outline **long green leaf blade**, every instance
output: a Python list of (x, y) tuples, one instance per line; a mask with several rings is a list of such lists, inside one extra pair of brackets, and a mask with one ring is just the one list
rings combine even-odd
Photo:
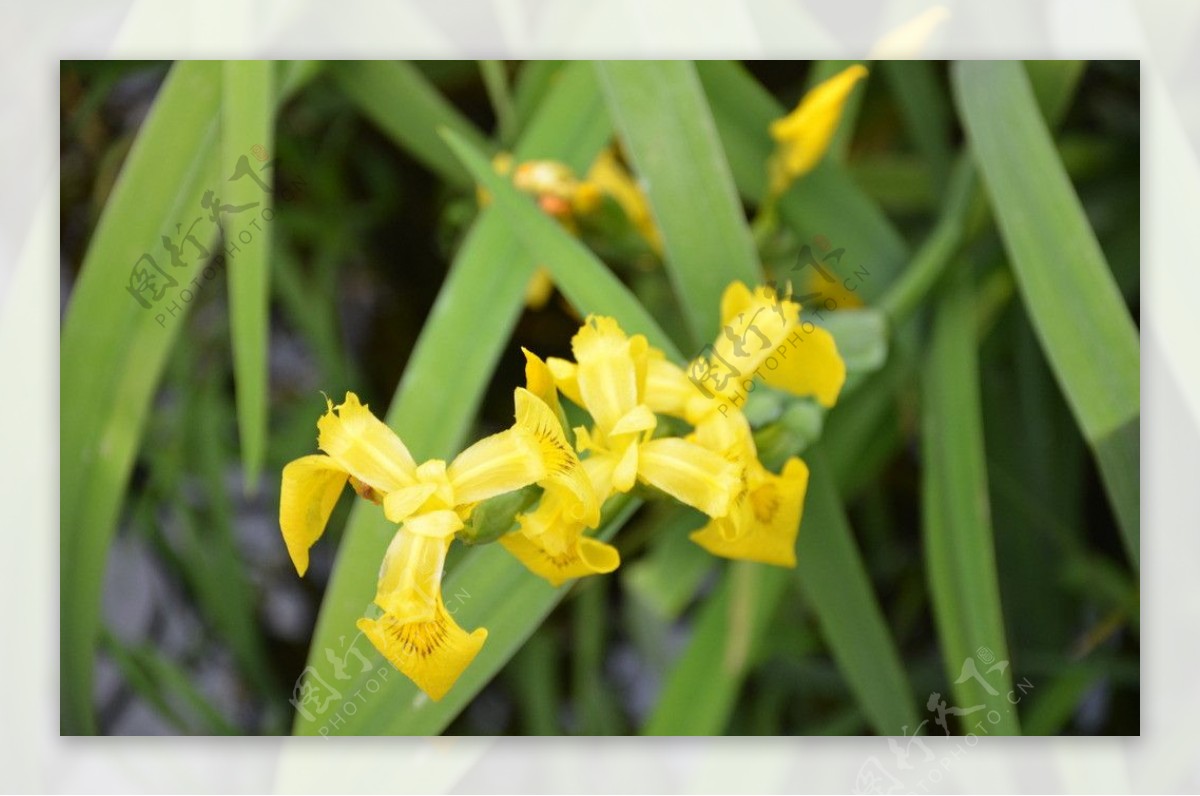
[(956, 706), (966, 708), (981, 705), (1000, 714), (1000, 721), (988, 723), (991, 734), (1020, 734), (1015, 708), (1004, 700), (1012, 688), (1012, 667), (978, 673), (980, 677), (969, 677), (967, 666), (976, 666), (977, 651), (986, 664), (1010, 660), (1003, 622), (987, 488), (976, 339), (969, 264), (960, 260), (937, 307), (931, 344), (923, 371), (921, 433), (924, 471), (922, 485), (923, 526), (926, 568), (946, 675), (951, 681)]
[[(253, 231), (239, 213), (224, 216), (224, 240), (233, 264), (228, 270), (230, 315), (237, 415), (246, 487), (256, 490), (265, 454), (267, 418), (267, 374), (270, 226), (254, 223)], [(267, 61), (226, 61), (222, 70), (222, 101), (221, 164), (234, 172), (222, 185), (230, 205), (251, 207), (257, 218), (272, 210), (271, 174), (258, 175), (249, 154), (261, 150), (265, 155), (273, 150), (272, 63)]]
[(691, 329), (694, 344), (711, 341), (718, 331), (720, 298), (729, 282), (736, 279), (752, 285), (762, 282), (762, 272), (708, 104), (692, 63), (684, 61), (603, 61), (597, 67), (618, 134), (644, 187), (663, 241), (666, 264)]
[[(179, 239), (175, 224), (199, 214), (203, 192), (215, 183), (217, 168), (217, 125), (220, 102), (220, 64), (216, 62), (184, 62), (173, 67), (136, 139), (99, 222), (80, 271), (63, 324), (60, 361), (61, 566), (61, 730), (65, 735), (94, 732), (91, 698), (95, 646), (98, 639), (100, 595), (107, 552), (153, 393), (188, 304), (180, 291), (200, 275), (203, 261), (189, 253), (184, 267), (176, 269), (159, 241)], [(146, 283), (130, 278), (135, 268), (159, 281), (157, 287), (137, 290)], [(211, 246), (216, 226), (200, 224), (201, 247)]]
[(1024, 69), (1017, 62), (967, 62), (955, 64), (952, 74), (956, 99), (974, 156), (982, 173), (1022, 297), (1053, 370), (1076, 419), (1095, 454), (1131, 560), (1137, 566), (1139, 542), (1139, 470), (1140, 362), (1138, 333), (1051, 138)]

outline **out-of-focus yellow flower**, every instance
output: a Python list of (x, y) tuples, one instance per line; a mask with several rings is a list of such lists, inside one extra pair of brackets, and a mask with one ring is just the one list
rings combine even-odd
[(825, 155), (842, 115), (846, 100), (857, 82), (867, 75), (867, 71), (862, 65), (853, 65), (819, 84), (808, 92), (793, 111), (770, 124), (770, 133), (777, 143), (776, 150), (768, 163), (769, 196), (773, 198), (783, 193), (792, 182), (814, 168)]
[(627, 493), (639, 480), (714, 518), (727, 515), (741, 480), (736, 467), (716, 454), (691, 441), (675, 437), (651, 438), (658, 420), (645, 401), (646, 374), (652, 351), (643, 335), (627, 336), (613, 318), (590, 315), (572, 341), (575, 363), (553, 358), (547, 362), (561, 391), (589, 412), (595, 422), (592, 429), (576, 428), (576, 446), (597, 460), (595, 478), (611, 482), (613, 491)]
[(630, 222), (654, 252), (661, 255), (662, 251), (661, 235), (654, 222), (647, 198), (632, 176), (617, 158), (615, 151), (610, 147), (602, 151), (592, 165), (577, 197), (577, 205), (585, 213), (596, 205), (604, 194), (611, 197), (622, 210)]

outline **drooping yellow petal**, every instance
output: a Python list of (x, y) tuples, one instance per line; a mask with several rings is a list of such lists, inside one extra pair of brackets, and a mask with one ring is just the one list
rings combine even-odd
[(639, 403), (638, 377), (633, 344), (614, 319), (604, 316), (589, 316), (572, 341), (577, 367), (578, 388), (583, 404), (601, 430), (606, 433), (614, 427), (616, 423)]
[(788, 341), (758, 369), (758, 373), (769, 386), (800, 396), (814, 396), (825, 408), (834, 406), (846, 379), (846, 365), (838, 352), (834, 338), (828, 330), (811, 324), (807, 329), (802, 328), (788, 337)]
[(455, 622), (439, 595), (433, 615), (428, 621), (410, 622), (387, 613), (377, 619), (360, 618), (356, 625), (392, 665), (408, 677), (435, 702), (443, 698), (479, 652), (487, 636), (487, 629), (479, 628), (469, 634)]
[[(440, 538), (417, 530), (433, 530), (428, 527), (418, 529), (418, 523), (411, 521), (398, 529), (385, 554), (378, 580), (375, 603), (386, 612), (404, 622), (423, 622), (433, 619), (436, 603), (440, 598), (442, 576), (445, 559), (454, 531)], [(457, 520), (453, 512), (436, 512), (442, 523), (449, 523), (449, 515)]]
[(331, 513), (349, 477), (348, 473), (329, 457), (322, 455), (310, 455), (294, 460), (285, 466), (282, 473), (279, 522), (290, 557), (299, 575), (304, 576), (309, 564), (309, 550), (323, 533)]
[(361, 404), (355, 394), (348, 392), (343, 403), (335, 408), (327, 401), (327, 412), (318, 421), (318, 446), (345, 470), (376, 491), (383, 494), (414, 484), (415, 463), (405, 445), (388, 426), (371, 414), (367, 406)]
[(857, 82), (867, 75), (867, 69), (856, 64), (819, 84), (807, 93), (793, 111), (770, 125), (770, 134), (778, 143), (774, 162), (786, 181), (790, 182), (814, 168), (824, 156), (837, 129), (846, 101)]
[(519, 530), (500, 537), (500, 543), (532, 573), (545, 579), (556, 587), (571, 579), (597, 574), (607, 574), (618, 568), (621, 557), (615, 547), (578, 534), (564, 552), (554, 554), (544, 546), (530, 539)]
[(778, 476), (764, 471), (763, 476), (739, 505), (739, 510), (743, 512), (744, 530), (733, 537), (715, 520), (689, 536), (712, 554), (728, 558), (748, 560), (786, 567), (795, 567), (795, 545), (800, 525), (809, 472), (807, 466), (799, 459), (794, 457), (785, 464), (782, 474)]
[(640, 480), (658, 489), (714, 518), (727, 515), (741, 487), (741, 472), (736, 464), (694, 442), (677, 438), (667, 437), (648, 441), (639, 446), (638, 476)]

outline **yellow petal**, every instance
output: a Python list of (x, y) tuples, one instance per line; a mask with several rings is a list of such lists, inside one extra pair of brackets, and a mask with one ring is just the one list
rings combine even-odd
[(332, 511), (347, 481), (348, 473), (327, 456), (311, 455), (294, 460), (284, 467), (282, 474), (279, 521), (285, 543), (292, 561), (299, 575), (304, 576), (309, 564), (309, 550), (322, 534)]
[(584, 403), (580, 392), (577, 378), (578, 368), (574, 362), (550, 356), (546, 361), (547, 366), (553, 375), (556, 385), (561, 393), (566, 396), (578, 406), (583, 407)]
[[(728, 396), (744, 390), (741, 386), (744, 381), (752, 378), (766, 360), (774, 354), (779, 346), (787, 344), (794, 336), (799, 325), (799, 305), (766, 286), (757, 288), (747, 301), (739, 288), (733, 292), (731, 301), (723, 301), (723, 309), (730, 309), (730, 316), (724, 323), (713, 346), (707, 348), (709, 364), (716, 370), (709, 389), (721, 396)], [(738, 284), (734, 283), (726, 293), (727, 298)]]
[(456, 623), (439, 596), (433, 617), (427, 621), (409, 622), (386, 613), (378, 619), (359, 618), (357, 625), (376, 648), (400, 671), (408, 677), (434, 701), (440, 700), (450, 689), (479, 652), (487, 636), (486, 629), (480, 628), (469, 634)]
[(545, 473), (537, 482), (546, 487), (557, 486), (569, 491), (576, 500), (576, 518), (590, 526), (597, 524), (599, 517), (599, 505), (589, 478), (573, 448), (567, 440), (559, 420), (547, 404), (531, 392), (519, 387), (515, 390), (516, 419), (515, 431), (529, 434), (534, 441)]
[(639, 445), (633, 441), (629, 441), (623, 449), (608, 455), (615, 463), (612, 472), (611, 483), (614, 490), (621, 493), (625, 493), (631, 490), (637, 479), (639, 468)]
[(698, 509), (711, 517), (723, 517), (728, 513), (741, 487), (741, 473), (738, 467), (718, 454), (688, 440), (667, 437), (648, 441), (639, 447), (638, 477), (646, 483), (659, 489), (686, 504)]
[(758, 370), (758, 375), (770, 386), (800, 396), (814, 396), (825, 408), (834, 406), (846, 379), (846, 366), (837, 350), (834, 338), (826, 329), (812, 325), (807, 330), (801, 329), (789, 336), (787, 342), (777, 348), (775, 355), (768, 358)]
[(328, 412), (318, 420), (319, 437), (317, 445), (345, 470), (378, 492), (385, 493), (414, 484), (415, 463), (404, 444), (389, 427), (370, 413), (367, 406), (360, 404), (355, 393), (347, 393), (343, 403), (334, 409), (332, 402), (328, 402)]
[(778, 476), (764, 471), (763, 476), (739, 505), (745, 528), (733, 538), (715, 520), (692, 534), (690, 538), (713, 554), (728, 558), (741, 559), (788, 567), (795, 567), (795, 545), (800, 525), (808, 480), (808, 467), (799, 459), (794, 457), (786, 463), (782, 474)]
[(534, 395), (547, 404), (557, 415), (561, 413), (558, 397), (558, 389), (555, 383), (555, 377), (548, 364), (535, 354), (522, 347), (522, 351), (526, 360), (525, 372), (526, 382), (526, 388)]
[(592, 416), (600, 430), (607, 434), (619, 420), (639, 403), (638, 376), (632, 343), (613, 318), (602, 316), (590, 316), (571, 342), (578, 366), (577, 373), (578, 386), (583, 405)]
[(738, 315), (750, 308), (754, 301), (754, 294), (745, 283), (735, 280), (728, 285), (722, 294), (720, 309), (721, 325), (727, 325)]
[(794, 111), (770, 124), (770, 133), (780, 146), (779, 150), (788, 177), (794, 179), (810, 171), (824, 156), (840, 121), (845, 103), (856, 83), (868, 74), (862, 65), (853, 65), (816, 86), (805, 95)]
[(592, 575), (612, 572), (619, 566), (620, 556), (615, 547), (578, 534), (571, 545), (562, 553), (552, 553), (543, 546), (518, 531), (500, 537), (501, 544), (533, 573), (545, 579), (556, 587), (571, 579)]
[(478, 502), (534, 483), (545, 477), (546, 469), (542, 462), (539, 447), (531, 435), (517, 427), (480, 440), (459, 454), (449, 466), (447, 474), (454, 491), (456, 503), (460, 505)]
[(639, 404), (632, 409), (619, 419), (608, 433), (612, 436), (627, 434), (638, 434), (653, 430), (657, 423), (657, 419), (652, 411), (645, 404)]
[(383, 504), (386, 518), (392, 523), (399, 524), (405, 521), (425, 503), (437, 490), (437, 484), (418, 484), (413, 486), (400, 489), (389, 493), (384, 497)]
[(404, 622), (423, 622), (433, 619), (436, 604), (440, 598), (442, 576), (445, 559), (452, 537), (442, 538), (415, 532), (412, 521), (399, 528), (393, 538), (384, 557), (377, 585), (375, 603), (387, 613)]

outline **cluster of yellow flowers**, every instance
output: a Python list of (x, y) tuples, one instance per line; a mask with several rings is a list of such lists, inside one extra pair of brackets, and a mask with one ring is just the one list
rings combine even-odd
[[(714, 555), (792, 567), (808, 477), (807, 466), (794, 456), (776, 474), (760, 462), (750, 424), (741, 409), (757, 381), (832, 407), (845, 381), (845, 367), (830, 333), (800, 318), (800, 307), (786, 292), (734, 282), (724, 292), (720, 308), (722, 332), (687, 368), (674, 364), (642, 335), (628, 335), (612, 317), (589, 316), (572, 340), (573, 361), (526, 354), (526, 387), (516, 389), (513, 427), (476, 442), (448, 463), (437, 458), (418, 464), (400, 438), (350, 392), (337, 407), (330, 401), (317, 424), (319, 453), (294, 460), (283, 469), (280, 512), (282, 536), (299, 575), (307, 571), (309, 555), (347, 482), (362, 497), (379, 505), (397, 529), (384, 557), (374, 600), (382, 615), (357, 621), (375, 648), (434, 700), (441, 699), (479, 652), (488, 634), (483, 627), (468, 633), (453, 620), (441, 597), (441, 581), (447, 552), (456, 535), (472, 540), (472, 516), (484, 502), (533, 487), (541, 495), (510, 519), (499, 543), (528, 569), (557, 587), (573, 578), (612, 572), (621, 564), (618, 549), (594, 537), (605, 501), (640, 484), (703, 512), (710, 520), (690, 537)], [(575, 221), (611, 199), (652, 251), (662, 250), (646, 199), (610, 149), (605, 151), (581, 181), (562, 164), (536, 160), (514, 166), (510, 156), (498, 156), (494, 166), (574, 232)], [(779, 147), (769, 166), (772, 196), (813, 166), (825, 152), (848, 92), (865, 71), (854, 66), (811, 91), (794, 112), (771, 126)], [(590, 425), (571, 428), (559, 399), (564, 396), (589, 415)], [(680, 419), (691, 429), (681, 437), (668, 433), (678, 422), (660, 422), (665, 417)], [(549, 280), (543, 274), (530, 290), (549, 294)]]
[[(832, 406), (846, 375), (831, 335), (799, 318), (800, 306), (768, 287), (754, 291), (737, 281), (726, 290), (722, 303), (723, 333), (687, 370), (672, 363), (642, 335), (627, 335), (612, 317), (589, 316), (571, 342), (575, 360), (543, 359), (526, 350), (526, 387), (515, 389), (515, 424), (474, 444), (449, 463), (437, 459), (417, 464), (402, 441), (350, 392), (336, 408), (331, 402), (318, 422), (320, 454), (293, 460), (283, 470), (280, 521), (286, 545), (299, 574), (307, 570), (309, 549), (320, 537), (342, 489), (348, 482), (359, 495), (381, 505), (387, 519), (399, 526), (384, 558), (374, 601), (383, 614), (357, 623), (377, 649), (433, 699), (441, 699), (477, 654), (488, 634), (483, 627), (468, 634), (449, 616), (440, 592), (447, 549), (483, 501), (536, 484), (543, 491), (535, 507), (516, 516), (500, 543), (532, 572), (557, 586), (570, 579), (614, 571), (621, 562), (616, 548), (593, 537), (605, 500), (640, 483), (705, 513), (711, 520), (691, 537), (715, 555), (791, 566), (808, 474), (802, 461), (792, 457), (777, 476), (759, 462), (750, 426), (740, 408), (757, 375), (767, 384)], [(592, 424), (570, 430), (559, 397), (564, 396), (588, 413)], [(693, 428), (686, 436), (661, 435), (660, 414), (681, 418)]]

